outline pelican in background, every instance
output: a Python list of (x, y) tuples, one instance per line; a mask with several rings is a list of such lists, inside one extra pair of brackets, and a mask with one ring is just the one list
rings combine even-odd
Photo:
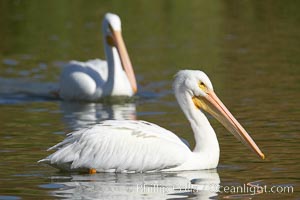
[(102, 26), (104, 46), (107, 61), (98, 59), (90, 60), (86, 62), (72, 61), (65, 66), (60, 77), (60, 84), (58, 93), (61, 98), (65, 100), (77, 100), (94, 101), (107, 96), (125, 96), (132, 97), (137, 91), (137, 85), (133, 69), (121, 33), (121, 19), (115, 14), (107, 13), (104, 17)]
[(233, 116), (219, 99), (214, 92), (213, 87), (208, 77), (204, 72), (196, 70), (182, 70), (177, 73), (173, 85), (175, 95), (180, 106), (191, 125), (193, 131), (196, 145), (192, 151), (173, 133), (157, 125), (145, 121), (123, 120), (112, 120), (104, 121), (92, 127), (71, 133), (63, 141), (52, 147), (49, 150), (57, 149), (57, 151), (38, 162), (42, 163), (46, 163), (62, 170), (71, 171), (84, 171), (92, 173), (98, 172), (133, 172), (164, 171), (198, 170), (216, 168), (219, 160), (219, 144), (215, 133), (208, 120), (202, 111), (205, 110), (213, 116), (241, 141), (260, 157), (264, 159), (264, 155), (259, 148), (245, 130)]

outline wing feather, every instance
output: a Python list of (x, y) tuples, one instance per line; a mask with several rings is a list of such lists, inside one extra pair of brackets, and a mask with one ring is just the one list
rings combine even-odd
[(190, 150), (176, 135), (169, 131), (154, 124), (145, 121), (123, 120), (109, 120), (101, 123), (90, 128), (80, 130), (69, 134), (65, 140), (50, 148), (49, 150), (57, 149), (58, 150), (46, 158), (40, 161), (65, 170), (89, 169), (94, 168), (100, 171), (114, 170), (117, 171), (136, 171), (136, 172), (157, 170), (175, 167), (186, 161), (191, 154)]
[(95, 95), (101, 96), (103, 92), (102, 88), (106, 81), (107, 81), (108, 75), (107, 62), (99, 59), (93, 59), (95, 60), (90, 60), (86, 62), (72, 61), (70, 62), (64, 67), (60, 77), (60, 87), (59, 91), (60, 93), (60, 97), (64, 99), (87, 99), (92, 100)]

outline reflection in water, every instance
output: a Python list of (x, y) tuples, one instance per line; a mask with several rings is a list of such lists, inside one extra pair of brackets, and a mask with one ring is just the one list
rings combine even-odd
[(99, 123), (101, 121), (108, 119), (136, 119), (136, 107), (134, 103), (116, 104), (91, 103), (77, 102), (73, 102), (63, 101), (59, 104), (63, 113), (63, 119), (68, 126), (73, 130), (77, 130), (85, 127)]
[[(220, 179), (216, 170), (205, 170), (201, 171), (186, 171), (178, 173), (174, 172), (170, 173), (149, 173), (127, 174), (104, 173), (100, 173), (92, 175), (71, 175), (69, 183), (60, 180), (67, 178), (59, 176), (51, 177), (55, 182), (55, 184), (60, 184), (64, 186), (52, 192), (53, 196), (66, 199), (130, 199), (134, 198), (141, 199), (147, 199), (151, 197), (151, 199), (174, 198), (186, 198), (195, 196), (201, 199), (208, 199), (217, 195), (216, 191), (220, 183)], [(42, 187), (51, 187), (54, 183), (52, 183)]]
[[(107, 119), (136, 119), (136, 107), (134, 103), (124, 103), (120, 98), (118, 104), (98, 103), (76, 102), (60, 101), (60, 107), (63, 114), (63, 121), (73, 130), (75, 130), (86, 127)], [(0, 78), (0, 104), (15, 104), (28, 102), (32, 102), (54, 100), (59, 100), (50, 92), (57, 90), (58, 86), (56, 83), (47, 83), (36, 82), (28, 79), (4, 78)]]

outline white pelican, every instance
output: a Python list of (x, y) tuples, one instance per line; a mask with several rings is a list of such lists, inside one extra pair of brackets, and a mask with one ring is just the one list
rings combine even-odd
[(99, 60), (101, 59), (90, 60), (86, 62), (71, 61), (68, 65), (65, 66), (60, 77), (59, 95), (62, 99), (69, 100), (82, 100), (93, 101), (108, 96), (133, 96), (137, 91), (137, 85), (133, 69), (121, 33), (121, 22), (119, 16), (109, 13), (107, 13), (104, 18), (102, 26), (105, 51), (107, 61)]
[(264, 160), (264, 155), (252, 139), (245, 130), (227, 109), (215, 94), (211, 82), (204, 72), (196, 70), (182, 70), (177, 73), (173, 86), (176, 98), (180, 106), (191, 125), (193, 131), (196, 144), (193, 152), (173, 133), (161, 127), (151, 123), (143, 121), (125, 120), (112, 120), (104, 121), (92, 127), (70, 133), (66, 139), (49, 149), (57, 149), (57, 151), (39, 162), (49, 164), (62, 170), (73, 171), (89, 171), (94, 174), (96, 171), (107, 172), (142, 172), (163, 170), (168, 171), (195, 170), (208, 169), (217, 167), (219, 159), (219, 144), (215, 133), (208, 120), (201, 110), (205, 110), (213, 116), (241, 141)]

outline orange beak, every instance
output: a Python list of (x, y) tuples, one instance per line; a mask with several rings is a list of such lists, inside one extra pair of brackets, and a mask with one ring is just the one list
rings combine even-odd
[(123, 68), (128, 78), (132, 88), (135, 94), (137, 91), (137, 85), (135, 76), (134, 72), (127, 50), (122, 36), (121, 31), (116, 31), (111, 28), (112, 36), (112, 37), (114, 41), (114, 46), (116, 46), (116, 48), (119, 54)]
[(199, 108), (203, 109), (209, 113), (214, 117), (229, 131), (249, 148), (254, 152), (261, 158), (264, 160), (265, 156), (250, 136), (246, 131), (234, 117), (225, 106), (217, 96), (212, 90), (208, 90), (206, 91), (207, 95), (204, 97), (193, 97), (194, 104)]

